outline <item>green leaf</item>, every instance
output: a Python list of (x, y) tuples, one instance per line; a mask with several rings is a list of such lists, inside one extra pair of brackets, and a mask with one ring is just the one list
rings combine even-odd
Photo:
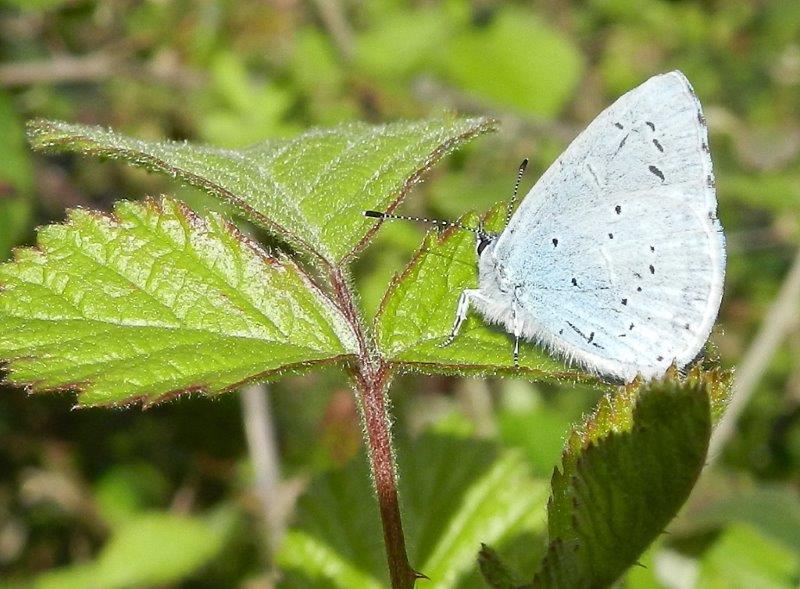
[(233, 150), (180, 142), (148, 142), (127, 137), (101, 128), (40, 120), (29, 123), (29, 136), (34, 147), (50, 151), (69, 151), (121, 160), (151, 170), (164, 173), (201, 188), (236, 206), (251, 221), (273, 231), (284, 240), (330, 264), (341, 263), (359, 251), (366, 243), (378, 225), (363, 216), (364, 209), (391, 210), (430, 167), (443, 156), (474, 136), (494, 129), (494, 121), (486, 118), (461, 119), (444, 118), (412, 122), (398, 122), (380, 126), (352, 123), (326, 129), (311, 130), (293, 139), (267, 141), (245, 149)]
[(481, 573), (491, 588), (498, 589), (515, 589), (520, 585), (514, 579), (513, 574), (508, 569), (495, 551), (491, 548), (483, 544), (479, 553), (478, 558)]
[[(581, 370), (571, 369), (553, 358), (542, 349), (529, 344), (521, 345), (519, 371), (513, 365), (513, 338), (501, 329), (489, 326), (473, 310), (454, 342), (448, 347), (440, 347), (451, 332), (459, 296), (465, 288), (476, 288), (478, 281), (477, 258), (474, 233), (452, 229), (439, 236), (434, 232), (428, 233), (421, 247), (401, 274), (395, 277), (385, 295), (375, 322), (378, 344), (384, 357), (396, 364), (422, 371), (434, 373), (443, 372), (489, 374), (522, 374), (530, 378), (559, 380), (563, 379), (597, 381)], [(504, 209), (498, 207), (486, 220), (486, 229), (495, 230), (502, 221)], [(478, 219), (476, 215), (467, 215), (459, 221), (468, 226), (476, 226)]]
[[(475, 554), (482, 540), (496, 542), (523, 529), (541, 529), (544, 523), (541, 517), (531, 518), (530, 514), (543, 509), (546, 498), (546, 486), (529, 478), (526, 465), (517, 452), (500, 452), (488, 442), (427, 434), (410, 444), (401, 443), (398, 451), (401, 493), (407, 542), (412, 566), (432, 578), (427, 583), (440, 589), (455, 587), (475, 569)], [(368, 473), (364, 459), (360, 458), (341, 471), (332, 472), (316, 481), (299, 502), (297, 520), (278, 556), (279, 565), (287, 572), (287, 587), (356, 587), (387, 586), (383, 549), (374, 539), (381, 536), (377, 510), (367, 490)]]
[[(382, 589), (386, 585), (341, 554), (336, 546), (328, 543), (316, 536), (301, 530), (293, 529), (288, 532), (282, 543), (278, 562), (281, 567), (290, 571), (301, 572), (300, 579), (293, 579), (290, 586), (294, 589), (301, 587), (317, 588), (346, 589), (354, 587), (366, 589)], [(378, 534), (375, 538), (380, 537), (379, 530), (374, 530)]]
[(571, 40), (528, 11), (509, 6), (498, 12), (486, 27), (467, 29), (447, 44), (447, 50), (439, 52), (441, 72), (461, 88), (491, 102), (544, 117), (555, 117), (570, 99), (584, 69), (581, 53)]
[(764, 535), (782, 544), (800, 555), (800, 505), (796, 490), (791, 487), (772, 484), (745, 490), (731, 489), (710, 500), (702, 501), (702, 508), (691, 514), (692, 525), (700, 529), (721, 526), (732, 522), (747, 523)]
[(139, 400), (148, 405), (184, 392), (218, 393), (279, 372), (341, 357), (354, 350), (353, 336), (339, 312), (291, 260), (270, 256), (217, 214), (201, 219), (180, 203), (168, 200), (142, 203), (119, 202), (112, 217), (84, 210), (72, 210), (67, 224), (46, 226), (39, 234), (38, 249), (19, 250), (16, 261), (0, 266), (0, 358), (9, 362), (11, 383), (29, 385), (33, 391), (70, 388), (80, 390), (79, 402), (84, 405), (114, 405)]
[(161, 513), (152, 513), (139, 516), (122, 526), (104, 547), (96, 560), (90, 563), (61, 569), (41, 575), (35, 579), (33, 586), (37, 589), (64, 589), (76, 587), (103, 587), (109, 589), (150, 586), (173, 583), (185, 577), (210, 560), (222, 547), (226, 530), (200, 519)]
[(453, 22), (440, 5), (427, 5), (416, 9), (409, 9), (408, 5), (381, 12), (379, 20), (357, 36), (355, 63), (364, 72), (386, 80), (389, 84), (405, 79), (416, 71), (428, 69), (431, 57), (448, 44)]
[(727, 391), (728, 377), (718, 371), (704, 373), (695, 367), (684, 381), (671, 372), (663, 381), (630, 385), (604, 397), (593, 414), (570, 434), (562, 459), (562, 467), (554, 471), (548, 511), (549, 547), (530, 587), (605, 587), (614, 582), (639, 556), (662, 531), (686, 500), (704, 464), (711, 430), (713, 407), (720, 404)]
[(800, 559), (797, 552), (759, 533), (756, 529), (744, 524), (735, 524), (728, 527), (708, 552), (704, 554), (697, 586), (710, 589), (793, 589), (797, 587), (797, 580), (800, 573)]
[(3, 139), (0, 143), (0, 257), (7, 257), (12, 247), (18, 244), (30, 229), (32, 209), (31, 196), (34, 186), (32, 165), (29, 152), (26, 145), (23, 126), (14, 109), (11, 99), (4, 93), (0, 91), (0, 135)]

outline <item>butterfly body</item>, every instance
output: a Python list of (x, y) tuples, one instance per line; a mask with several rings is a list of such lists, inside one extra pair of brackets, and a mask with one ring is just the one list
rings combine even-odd
[(490, 322), (500, 324), (517, 337), (542, 344), (561, 356), (599, 374), (629, 380), (639, 374), (648, 377), (662, 375), (670, 364), (686, 365), (698, 354), (711, 332), (721, 300), (725, 261), (724, 237), (716, 213), (716, 198), (705, 122), (699, 102), (686, 78), (678, 71), (654, 77), (620, 98), (602, 113), (584, 130), (536, 183), (500, 234), (486, 239), (479, 257), (479, 288), (462, 293), (454, 329), (454, 336), (471, 304)]

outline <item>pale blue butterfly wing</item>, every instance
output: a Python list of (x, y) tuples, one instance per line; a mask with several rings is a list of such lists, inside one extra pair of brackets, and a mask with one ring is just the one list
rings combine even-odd
[[(481, 292), (494, 309), (494, 318), (512, 330), (510, 313), (497, 310), (514, 296), (522, 324), (522, 335), (598, 373), (628, 379), (638, 374), (657, 376), (674, 361), (683, 367), (697, 355), (710, 334), (721, 301), (725, 261), (724, 238), (716, 213), (715, 189), (705, 121), (698, 101), (687, 79), (678, 71), (654, 77), (628, 93), (602, 112), (573, 142), (530, 191), (491, 250), (492, 264), (481, 264)], [(488, 304), (476, 301), (486, 315)]]

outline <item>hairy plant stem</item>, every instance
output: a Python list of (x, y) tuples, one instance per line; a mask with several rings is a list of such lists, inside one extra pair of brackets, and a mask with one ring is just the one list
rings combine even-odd
[(392, 589), (413, 589), (416, 579), (424, 577), (410, 566), (407, 555), (398, 498), (396, 467), (391, 437), (391, 422), (386, 394), (391, 376), (391, 367), (378, 356), (374, 342), (367, 334), (355, 306), (351, 287), (340, 268), (333, 268), (330, 275), (334, 296), (337, 303), (352, 327), (358, 341), (358, 358), (351, 371), (359, 399), (359, 406), (364, 427), (372, 479), (378, 501), (391, 584)]

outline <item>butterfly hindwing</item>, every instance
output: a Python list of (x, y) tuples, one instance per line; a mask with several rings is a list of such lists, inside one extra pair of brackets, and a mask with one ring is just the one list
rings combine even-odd
[(525, 322), (525, 335), (598, 372), (627, 379), (640, 372), (649, 377), (663, 372), (670, 363), (687, 364), (699, 351), (710, 333), (720, 303), (724, 270), (724, 238), (716, 214), (716, 200), (705, 122), (700, 105), (686, 78), (677, 71), (652, 78), (616, 101), (581, 133), (533, 187), (500, 236), (493, 252), (499, 272), (513, 287)]

